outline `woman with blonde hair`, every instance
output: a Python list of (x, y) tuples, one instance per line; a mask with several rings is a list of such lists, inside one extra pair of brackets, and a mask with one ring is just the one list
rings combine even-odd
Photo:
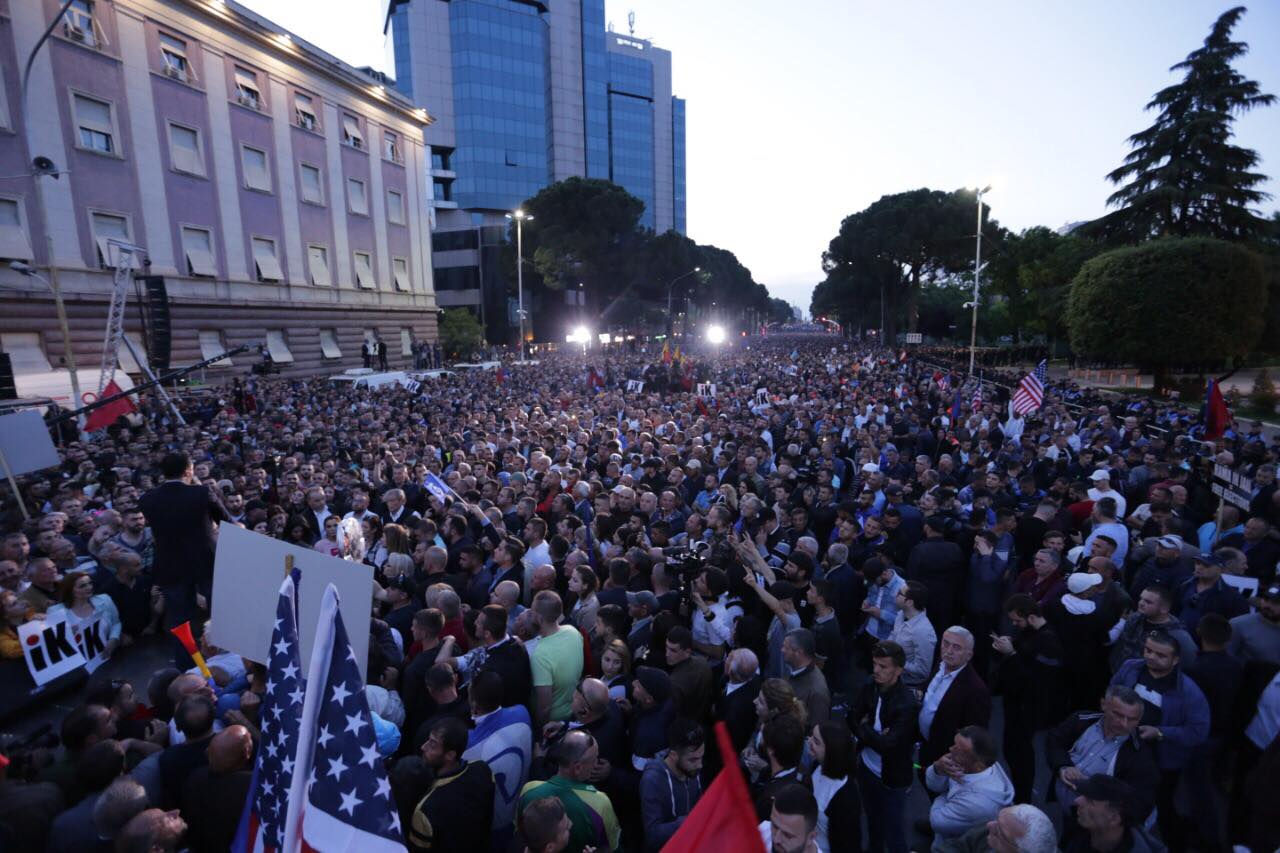
[(398, 554), (412, 555), (410, 532), (407, 528), (399, 524), (389, 523), (383, 527), (383, 540), (388, 556), (392, 554)]
[(766, 723), (783, 716), (796, 718), (803, 730), (807, 729), (807, 710), (796, 694), (790, 683), (783, 679), (771, 678), (763, 681), (760, 691), (753, 703), (758, 717), (756, 731), (742, 754), (742, 759), (754, 782), (769, 769), (769, 762), (763, 747), (763, 731)]
[(601, 654), (601, 678), (609, 688), (610, 699), (626, 699), (627, 688), (631, 681), (631, 652), (625, 641), (620, 639), (614, 639), (607, 644)]

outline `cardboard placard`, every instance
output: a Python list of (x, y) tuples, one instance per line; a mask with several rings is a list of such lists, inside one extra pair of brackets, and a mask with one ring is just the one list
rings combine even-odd
[(1234, 505), (1248, 512), (1251, 503), (1253, 483), (1251, 478), (1243, 474), (1233, 471), (1230, 467), (1215, 463), (1212, 487), (1212, 491), (1226, 502)]
[(698, 383), (696, 390), (697, 396), (707, 398), (715, 398), (717, 391), (717, 387), (715, 383)]
[(341, 600), (341, 611), (362, 678), (366, 673), (374, 570), (368, 565), (331, 557), (309, 548), (300, 548), (223, 521), (219, 527), (213, 584), (212, 641), (219, 647), (258, 662), (267, 662), (286, 556), (291, 555), (302, 576), (299, 587), (299, 639), (303, 661), (311, 659), (324, 589), (330, 582), (336, 586)]
[(96, 618), (88, 622), (82, 623), (73, 630), (74, 638), (85, 660), (86, 671), (91, 674), (110, 658), (106, 651), (107, 639), (104, 632), (101, 618)]
[(18, 627), (18, 637), (30, 672), (37, 685), (42, 686), (78, 668), (85, 666), (86, 662), (64, 617), (57, 617), (52, 620), (28, 622)]
[(1259, 579), (1240, 575), (1223, 574), (1221, 577), (1224, 583), (1234, 588), (1247, 598), (1256, 596), (1259, 586)]
[(42, 416), (36, 410), (24, 410), (0, 417), (0, 451), (9, 466), (10, 472), (15, 477), (28, 473), (59, 466), (61, 461)]
[(643, 392), (644, 382), (637, 380), (627, 380), (626, 385), (626, 389), (628, 392), (639, 393)]

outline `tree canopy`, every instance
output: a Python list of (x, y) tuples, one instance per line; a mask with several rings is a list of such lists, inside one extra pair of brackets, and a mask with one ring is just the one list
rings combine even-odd
[(1108, 252), (1085, 262), (1071, 286), (1066, 318), (1073, 348), (1082, 355), (1118, 363), (1132, 363), (1155, 372), (1158, 382), (1168, 367), (1212, 364), (1251, 353), (1263, 330), (1268, 286), (1263, 263), (1258, 254), (1236, 243), (1204, 238), (1168, 238)]
[(1132, 149), (1121, 165), (1107, 176), (1120, 187), (1107, 202), (1118, 210), (1084, 226), (1082, 233), (1112, 243), (1132, 243), (1163, 236), (1202, 236), (1226, 239), (1256, 239), (1269, 225), (1250, 208), (1270, 197), (1259, 189), (1266, 176), (1254, 170), (1260, 159), (1256, 151), (1231, 144), (1236, 115), (1274, 103), (1275, 96), (1262, 93), (1258, 83), (1243, 76), (1231, 64), (1248, 53), (1248, 44), (1231, 40), (1231, 32), (1246, 10), (1237, 6), (1218, 17), (1203, 45), (1169, 70), (1184, 73), (1182, 81), (1158, 91), (1145, 108), (1158, 112), (1154, 124), (1128, 138)]

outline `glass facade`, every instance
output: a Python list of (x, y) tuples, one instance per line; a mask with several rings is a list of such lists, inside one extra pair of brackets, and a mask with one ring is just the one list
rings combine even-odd
[(412, 56), (410, 44), (408, 20), (409, 16), (409, 4), (402, 4), (394, 7), (390, 15), (390, 24), (394, 62), (395, 88), (411, 99), (413, 98), (412, 74)]
[(673, 195), (673, 208), (674, 230), (681, 234), (687, 234), (686, 208), (685, 99), (672, 98)]
[(614, 53), (609, 53), (609, 125), (610, 179), (644, 202), (645, 208), (640, 224), (649, 229), (655, 228), (654, 204), (655, 200), (653, 74), (652, 64), (640, 58)]
[(609, 117), (608, 94), (609, 60), (605, 44), (605, 23), (604, 0), (581, 0), (581, 13), (584, 119), (585, 123), (586, 177), (608, 179), (610, 173), (609, 160)]
[(507, 0), (454, 0), (449, 6), (457, 148), (452, 159), (458, 178), (453, 185), (453, 199), (463, 208), (499, 210), (512, 209), (547, 185), (549, 173), (549, 26), (539, 8)]

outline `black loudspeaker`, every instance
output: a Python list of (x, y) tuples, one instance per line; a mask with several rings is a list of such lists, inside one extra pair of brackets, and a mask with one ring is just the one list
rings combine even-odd
[(16, 399), (17, 397), (15, 378), (12, 368), (10, 355), (7, 353), (0, 353), (0, 400)]
[(158, 374), (169, 369), (170, 365), (172, 340), (169, 305), (165, 281), (162, 276), (146, 276), (141, 278), (146, 290), (147, 317), (150, 331), (147, 357), (153, 371)]

